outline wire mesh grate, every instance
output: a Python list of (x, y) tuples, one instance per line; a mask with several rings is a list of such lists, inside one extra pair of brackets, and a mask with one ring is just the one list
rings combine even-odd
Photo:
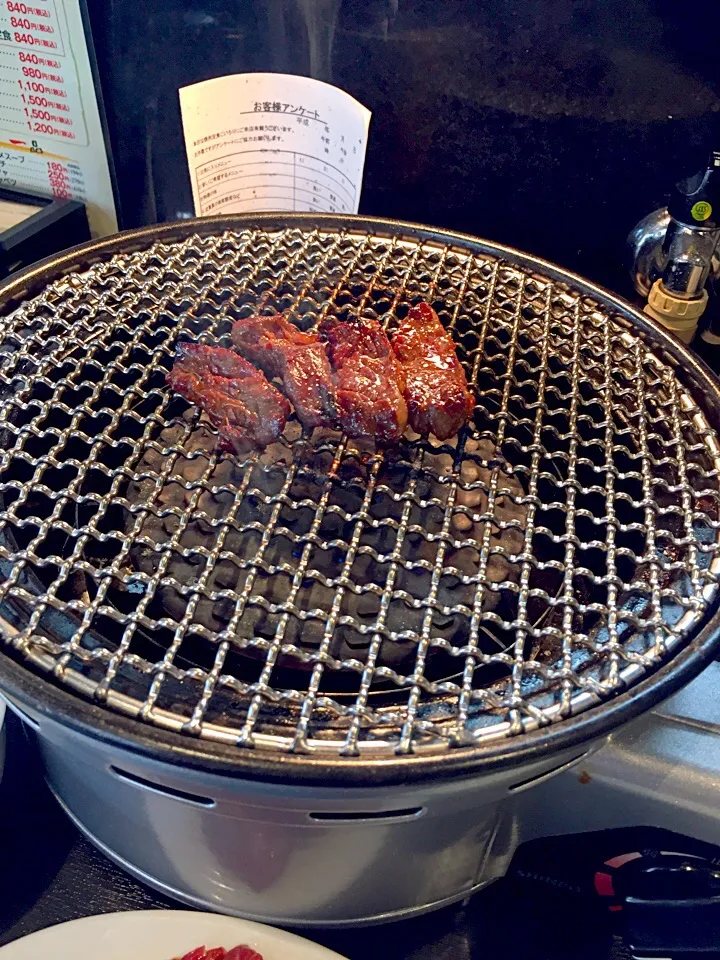
[[(498, 258), (439, 242), (335, 229), (257, 229), (151, 243), (54, 281), (5, 317), (0, 332), (0, 601), (10, 655), (47, 670), (54, 680), (151, 724), (241, 746), (349, 757), (441, 751), (520, 734), (591, 707), (637, 681), (678, 651), (702, 619), (715, 594), (720, 563), (717, 438), (680, 376), (637, 333), (582, 291)], [(386, 452), (326, 430), (307, 437), (292, 419), (279, 443), (243, 459), (223, 453), (208, 422), (165, 386), (178, 337), (228, 344), (231, 322), (256, 312), (286, 311), (302, 329), (312, 329), (326, 315), (375, 317), (388, 326), (418, 300), (429, 300), (452, 333), (478, 399), (472, 424), (446, 444), (411, 437)]]

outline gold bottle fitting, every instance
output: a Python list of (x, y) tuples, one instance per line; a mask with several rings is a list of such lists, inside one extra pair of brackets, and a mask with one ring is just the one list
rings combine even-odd
[(664, 286), (660, 278), (652, 285), (644, 311), (659, 322), (682, 341), (688, 344), (692, 342), (698, 327), (698, 320), (705, 310), (708, 302), (708, 291), (704, 288), (700, 297), (689, 299), (683, 299), (669, 292)]

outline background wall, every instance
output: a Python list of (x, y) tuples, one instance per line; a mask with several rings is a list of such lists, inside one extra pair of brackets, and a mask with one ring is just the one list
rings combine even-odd
[(627, 294), (629, 288), (621, 262), (625, 235), (641, 216), (663, 203), (673, 182), (701, 166), (711, 145), (720, 146), (720, 58), (713, 54), (712, 23), (703, 24), (674, 0), (169, 0), (88, 0), (121, 193), (124, 226), (174, 218), (192, 211), (176, 88), (225, 73), (267, 70), (311, 75), (347, 89), (373, 111), (361, 212), (410, 219), (478, 234), (536, 253)]

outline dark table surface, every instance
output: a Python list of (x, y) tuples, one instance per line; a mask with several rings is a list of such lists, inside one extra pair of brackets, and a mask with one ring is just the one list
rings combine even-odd
[[(10, 715), (7, 722), (7, 753), (4, 777), (0, 785), (0, 945), (43, 928), (72, 919), (107, 912), (148, 909), (183, 908), (125, 874), (83, 838), (65, 816), (44, 783), (40, 766), (17, 720)], [(510, 876), (481, 892), (463, 906), (449, 908), (419, 918), (378, 927), (339, 931), (312, 930), (307, 935), (353, 960), (371, 957), (398, 960), (467, 960), (480, 957), (529, 958), (544, 960), (619, 958), (628, 956), (621, 938), (597, 903), (518, 876)]]

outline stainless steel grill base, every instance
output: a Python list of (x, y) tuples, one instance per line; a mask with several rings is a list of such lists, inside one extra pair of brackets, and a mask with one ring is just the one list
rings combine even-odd
[(78, 827), (109, 856), (135, 876), (185, 903), (252, 919), (297, 926), (343, 926), (386, 921), (425, 912), (468, 896), (504, 874), (523, 832), (518, 814), (525, 791), (577, 759), (577, 752), (542, 760), (517, 771), (471, 779), (406, 786), (353, 789), (264, 783), (179, 769), (103, 744), (36, 715), (29, 722), (42, 728), (38, 740), (51, 788)]
[[(466, 785), (451, 815), (458, 842), (463, 843), (463, 873), (453, 855), (428, 845), (427, 817), (450, 815), (443, 795), (431, 790), (406, 802), (402, 791), (342, 791), (340, 801), (333, 790), (304, 808), (280, 789), (266, 796), (263, 786), (233, 779), (230, 790), (236, 810), (224, 814), (231, 823), (206, 829), (203, 825), (212, 810), (157, 793), (147, 786), (112, 777), (111, 764), (159, 783), (190, 785), (177, 771), (160, 764), (137, 763), (137, 758), (82, 743), (84, 762), (78, 765), (78, 744), (58, 727), (44, 749), (50, 785), (70, 818), (88, 838), (123, 869), (163, 893), (190, 905), (277, 923), (312, 926), (379, 923), (423, 913), (465, 899), (503, 875), (517, 846), (525, 840), (624, 827), (657, 827), (720, 846), (720, 710), (717, 699), (720, 663), (714, 663), (683, 691), (587, 753), (510, 792), (502, 803), (492, 793), (498, 784)], [(285, 868), (258, 903), (258, 894), (238, 884), (234, 869), (227, 873), (228, 850), (239, 851), (239, 861), (253, 848), (269, 820), (289, 825), (297, 843), (285, 859)], [(375, 913), (357, 916), (358, 907), (373, 909), (351, 883), (346, 892), (326, 882), (348, 850), (355, 853), (354, 868), (366, 870), (367, 884), (377, 894)], [(418, 820), (411, 816), (357, 823), (342, 816), (357, 810), (388, 811), (405, 802), (424, 803), (427, 812)], [(388, 830), (397, 821), (405, 826), (405, 842), (419, 841), (409, 854), (407, 875), (387, 874), (383, 857), (401, 855), (402, 844)], [(326, 822), (328, 831), (295, 829), (309, 809), (335, 813), (340, 819)], [(429, 901), (408, 880), (418, 870), (436, 878), (438, 899)], [(318, 894), (319, 916), (292, 913), (300, 907), (295, 886)], [(109, 801), (132, 823), (111, 831), (102, 813)], [(198, 855), (192, 837), (218, 841)], [(263, 811), (256, 819), (243, 819), (239, 808)], [(412, 825), (423, 829), (423, 837), (413, 837)]]
[[(386, 833), (393, 820), (357, 823), (341, 817), (372, 799), (374, 812), (391, 809), (401, 795), (391, 790), (342, 792), (340, 800), (328, 789), (326, 801), (310, 802), (313, 811), (328, 810), (327, 797), (341, 820), (329, 821), (328, 842), (344, 837), (343, 855), (351, 847), (367, 870), (367, 881), (378, 894), (374, 914), (357, 917), (358, 901), (352, 885), (346, 893), (328, 882), (328, 871), (335, 869), (337, 852), (324, 849), (324, 838), (293, 830), (297, 847), (286, 861), (288, 886), (280, 875), (269, 888), (258, 911), (258, 894), (237, 883), (236, 864), (228, 870), (228, 850), (239, 851), (239, 862), (252, 850), (269, 819), (299, 827), (295, 797), (265, 797), (262, 786), (237, 779), (230, 781), (236, 805), (263, 811), (259, 818), (248, 820), (231, 815), (219, 834), (202, 826), (212, 811), (187, 801), (158, 794), (146, 785), (119, 780), (109, 771), (112, 765), (160, 783), (189, 785), (182, 774), (162, 764), (137, 763), (137, 757), (76, 740), (54, 724), (47, 739), (48, 723), (37, 716), (31, 724), (42, 723), (43, 736), (39, 740), (47, 763), (49, 784), (68, 815), (89, 840), (123, 869), (164, 894), (193, 906), (287, 925), (342, 926), (384, 922), (423, 913), (465, 899), (503, 875), (518, 844), (531, 839), (634, 826), (657, 827), (720, 847), (720, 710), (717, 699), (720, 663), (714, 663), (683, 691), (581, 757), (508, 794), (504, 803), (481, 795), (480, 789), (464, 791), (459, 825), (471, 869), (462, 875), (453, 870), (453, 861), (428, 845), (426, 834), (411, 856), (411, 868), (441, 873), (444, 883), (457, 885), (455, 892), (434, 901), (407, 905), (415, 890), (393, 874), (389, 888), (372, 856), (362, 860), (370, 832), (386, 829), (385, 852), (397, 850), (395, 836)], [(293, 914), (299, 903), (287, 904), (287, 893), (294, 894), (297, 864), (309, 866), (298, 886), (325, 893), (327, 903), (319, 916)], [(119, 809), (130, 827), (114, 830), (103, 815), (109, 804), (113, 814)], [(197, 856), (197, 848), (186, 838), (215, 836), (219, 844)], [(441, 797), (431, 792), (424, 798), (448, 813)]]
[(190, 895), (186, 891), (169, 887), (159, 881), (154, 877), (139, 870), (131, 863), (124, 860), (90, 833), (82, 822), (78, 820), (63, 801), (55, 794), (57, 800), (64, 811), (80, 832), (100, 851), (128, 874), (162, 894), (189, 906), (210, 911), (221, 912), (259, 922), (279, 924), (287, 926), (318, 928), (372, 926), (419, 916), (466, 900), (471, 896), (493, 883), (497, 877), (493, 876), (478, 883), (473, 887), (446, 899), (409, 910), (405, 909), (395, 912), (384, 912), (375, 916), (367, 917), (349, 922), (337, 921), (313, 921), (270, 917), (263, 915), (252, 915), (232, 909), (219, 910), (215, 902)]

